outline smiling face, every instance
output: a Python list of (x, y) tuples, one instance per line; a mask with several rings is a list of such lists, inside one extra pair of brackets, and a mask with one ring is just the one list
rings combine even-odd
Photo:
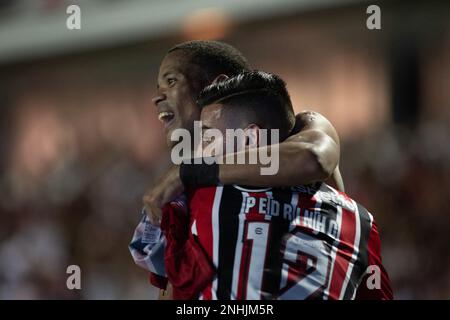
[(197, 96), (201, 90), (207, 83), (206, 77), (200, 67), (190, 62), (189, 53), (183, 50), (176, 50), (166, 55), (161, 64), (158, 76), (157, 84), (157, 96), (152, 99), (157, 109), (159, 120), (163, 122), (168, 146), (171, 147), (177, 142), (172, 142), (170, 139), (173, 130), (182, 128), (193, 132), (194, 121), (200, 119), (200, 109), (196, 103)]

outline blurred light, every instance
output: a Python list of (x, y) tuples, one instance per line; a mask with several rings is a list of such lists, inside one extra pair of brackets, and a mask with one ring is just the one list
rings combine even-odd
[(16, 143), (16, 147), (13, 152), (13, 165), (20, 171), (34, 177), (38, 177), (52, 169), (64, 153), (63, 150), (70, 137), (70, 131), (65, 129), (55, 112), (50, 109), (45, 108), (45, 102), (36, 102), (36, 108), (25, 110), (21, 115), (20, 123), (17, 132), (18, 134)]
[(189, 39), (216, 39), (223, 38), (230, 29), (232, 25), (230, 15), (225, 10), (217, 8), (206, 8), (197, 10), (187, 16), (182, 26), (182, 32), (184, 36)]

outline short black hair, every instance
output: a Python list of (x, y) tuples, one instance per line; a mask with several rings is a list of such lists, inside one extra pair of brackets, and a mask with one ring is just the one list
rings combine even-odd
[(219, 103), (231, 108), (236, 112), (246, 112), (242, 119), (254, 122), (264, 129), (280, 129), (280, 139), (283, 140), (289, 135), (295, 124), (295, 115), (289, 94), (286, 88), (286, 84), (279, 76), (261, 71), (254, 71), (244, 72), (226, 80), (214, 83), (204, 88), (200, 93), (197, 103), (201, 108), (214, 103)]
[(213, 79), (219, 75), (224, 74), (228, 76), (234, 76), (244, 71), (251, 71), (250, 66), (247, 60), (241, 52), (234, 47), (226, 43), (217, 41), (207, 40), (194, 40), (181, 43), (168, 50), (168, 53), (178, 50), (183, 50), (191, 53), (190, 60), (193, 63), (201, 67), (206, 73), (210, 79)]

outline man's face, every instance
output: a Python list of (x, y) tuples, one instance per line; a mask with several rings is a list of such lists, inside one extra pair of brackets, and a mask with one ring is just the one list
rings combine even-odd
[[(232, 152), (242, 151), (247, 147), (257, 147), (257, 143), (259, 130), (258, 126), (251, 124), (244, 120), (245, 114), (234, 113), (220, 103), (216, 103), (204, 107), (201, 112), (202, 130), (202, 150), (196, 150), (196, 155), (200, 157), (200, 151), (202, 151), (204, 156), (216, 156), (226, 154), (227, 149)], [(235, 130), (242, 129), (243, 135), (237, 134)]]
[[(217, 152), (217, 150), (223, 150), (226, 141), (225, 136), (227, 127), (227, 123), (224, 112), (222, 104), (211, 104), (213, 105), (205, 106), (202, 110), (200, 119), (202, 123), (202, 140), (201, 147), (204, 149), (208, 147), (210, 151), (203, 155), (208, 156), (215, 156), (219, 155), (224, 152)], [(203, 150), (196, 150), (197, 156), (201, 156), (200, 152)], [(214, 135), (214, 131), (218, 132)], [(211, 150), (215, 150), (214, 152)]]
[(192, 133), (194, 121), (199, 119), (200, 115), (200, 110), (196, 104), (197, 97), (200, 91), (205, 84), (202, 80), (203, 73), (199, 67), (189, 62), (189, 54), (182, 50), (176, 50), (166, 55), (161, 64), (157, 80), (158, 86), (157, 96), (152, 99), (157, 109), (159, 119), (163, 122), (168, 146), (171, 147), (177, 142), (172, 142), (170, 138), (173, 131), (180, 128), (189, 130)]

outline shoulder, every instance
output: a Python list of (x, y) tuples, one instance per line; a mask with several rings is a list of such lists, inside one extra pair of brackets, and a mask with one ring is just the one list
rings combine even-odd
[(309, 132), (313, 131), (319, 134), (324, 134), (330, 137), (339, 145), (339, 138), (337, 133), (334, 127), (330, 121), (323, 115), (315, 111), (306, 110), (301, 112), (296, 115), (296, 121), (294, 129), (292, 134), (300, 134), (307, 131)]
[(298, 126), (300, 130), (302, 129), (309, 128), (312, 126), (332, 126), (331, 122), (322, 114), (318, 112), (310, 110), (304, 110), (306, 111), (299, 112), (295, 117), (295, 122), (296, 126)]

